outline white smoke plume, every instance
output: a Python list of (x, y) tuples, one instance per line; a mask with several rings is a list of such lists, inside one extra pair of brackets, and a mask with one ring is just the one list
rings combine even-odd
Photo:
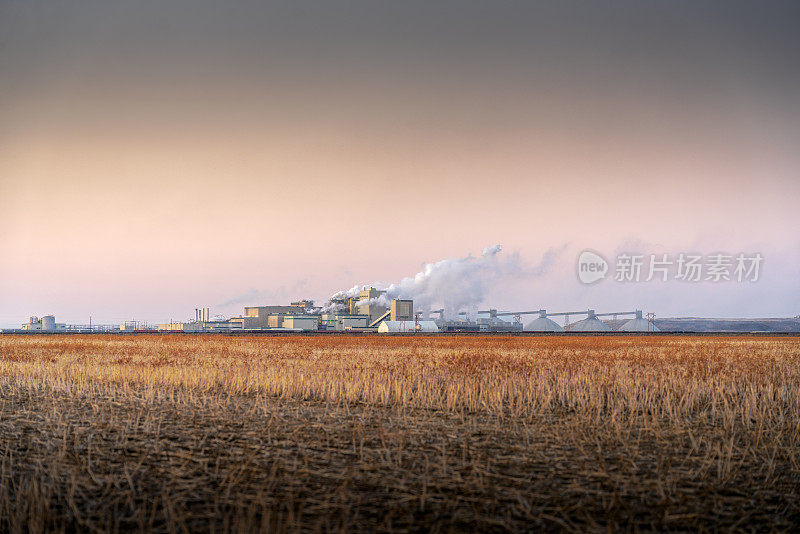
[(517, 254), (501, 255), (502, 245), (494, 245), (483, 249), (479, 258), (469, 255), (462, 258), (445, 259), (434, 263), (426, 263), (421, 271), (413, 276), (404, 278), (398, 283), (385, 286), (379, 283), (363, 286), (359, 285), (332, 295), (332, 299), (358, 296), (359, 291), (372, 286), (387, 292), (371, 302), (388, 306), (391, 299), (413, 299), (416, 311), (426, 311), (442, 307), (447, 317), (455, 317), (460, 310), (472, 310), (484, 301), (490, 288), (501, 279), (510, 276), (541, 275), (552, 262), (552, 251), (547, 254), (540, 265), (531, 269), (523, 266)]

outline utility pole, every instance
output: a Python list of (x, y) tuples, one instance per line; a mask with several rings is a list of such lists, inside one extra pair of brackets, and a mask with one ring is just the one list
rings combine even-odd
[(654, 322), (655, 318), (655, 313), (651, 312), (647, 314), (648, 326), (648, 331), (651, 331), (651, 325), (652, 327), (652, 331), (655, 331), (655, 326)]

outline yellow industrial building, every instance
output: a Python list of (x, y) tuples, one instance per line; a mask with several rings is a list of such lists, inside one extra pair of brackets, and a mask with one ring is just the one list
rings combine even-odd
[(186, 322), (172, 322), (158, 325), (158, 330), (169, 332), (247, 331), (257, 330), (346, 331), (377, 331), (379, 325), (386, 321), (414, 321), (413, 301), (395, 299), (385, 306), (384, 291), (372, 287), (360, 291), (357, 297), (349, 297), (331, 301), (332, 307), (338, 311), (331, 313), (322, 313), (322, 308), (314, 307), (313, 300), (300, 300), (287, 305), (249, 306), (244, 308), (244, 315), (224, 320), (208, 320), (206, 312), (196, 310), (195, 320)]

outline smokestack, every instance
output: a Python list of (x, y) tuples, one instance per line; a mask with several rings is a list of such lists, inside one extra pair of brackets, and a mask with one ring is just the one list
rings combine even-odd
[[(392, 299), (413, 300), (416, 309), (426, 309), (434, 305), (443, 307), (447, 311), (442, 314), (448, 316), (470, 306), (476, 306), (483, 301), (489, 288), (505, 276), (522, 275), (526, 270), (515, 255), (506, 258), (501, 255), (502, 246), (496, 245), (485, 248), (479, 257), (471, 256), (447, 259), (432, 263), (426, 263), (421, 271), (415, 275), (404, 278), (398, 283), (385, 287), (385, 293), (380, 297), (382, 305), (389, 305)], [(350, 313), (356, 313), (355, 303), (360, 293), (358, 284), (351, 289), (339, 292), (332, 296), (331, 300), (343, 300), (345, 305), (350, 304)]]

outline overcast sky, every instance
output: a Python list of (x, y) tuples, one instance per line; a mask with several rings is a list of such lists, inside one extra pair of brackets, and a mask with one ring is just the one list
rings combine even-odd
[[(240, 314), (242, 306), (307, 297), (322, 299), (337, 290), (372, 281), (395, 282), (418, 271), (422, 262), (464, 256), (496, 243), (534, 268), (549, 251), (548, 268), (531, 275), (501, 280), (486, 303), (499, 308), (644, 308), (659, 315), (780, 316), (800, 314), (800, 97), (800, 5), (796, 2), (671, 1), (610, 2), (394, 2), (12, 1), (0, 0), (0, 326), (16, 326), (29, 315), (55, 314), (63, 322), (183, 319), (202, 305), (226, 315)], [(757, 283), (580, 284), (575, 275), (576, 254), (589, 247), (612, 259), (617, 253), (763, 253), (763, 273)]]

